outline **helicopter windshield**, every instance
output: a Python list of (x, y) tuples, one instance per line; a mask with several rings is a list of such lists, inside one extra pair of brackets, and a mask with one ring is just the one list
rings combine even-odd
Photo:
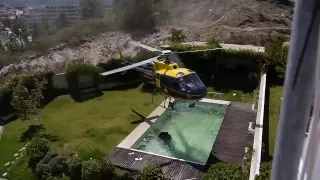
[(191, 89), (199, 88), (203, 88), (204, 86), (204, 85), (200, 79), (197, 75), (196, 73), (192, 73), (192, 74), (187, 75), (180, 78), (180, 84), (184, 89), (186, 86)]

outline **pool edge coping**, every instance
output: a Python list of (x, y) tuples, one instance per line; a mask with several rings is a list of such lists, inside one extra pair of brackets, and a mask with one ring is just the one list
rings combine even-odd
[[(136, 128), (119, 143), (116, 147), (132, 150), (134, 149), (130, 148), (133, 146), (135, 142), (139, 140), (139, 138), (152, 126), (145, 121), (141, 122)], [(165, 112), (166, 109), (162, 107), (161, 106), (164, 106), (168, 99), (161, 102), (160, 106), (156, 106), (158, 107), (146, 118), (151, 118), (155, 116), (161, 116), (163, 112)], [(200, 100), (200, 102), (204, 102), (217, 104), (230, 105), (231, 102), (230, 101), (218, 100), (206, 98), (204, 98)], [(152, 155), (160, 156), (172, 159), (179, 160), (178, 158), (174, 158), (161, 155), (155, 154), (152, 153)], [(154, 118), (156, 119), (149, 120), (153, 123), (155, 123), (158, 118)], [(143, 151), (139, 151), (138, 149), (139, 152), (147, 153), (149, 152)], [(188, 162), (190, 161), (183, 160), (184, 162)], [(195, 162), (189, 162), (191, 163), (195, 163)], [(202, 164), (200, 164), (200, 165), (204, 165)], [(200, 163), (196, 163), (197, 164), (198, 164)]]

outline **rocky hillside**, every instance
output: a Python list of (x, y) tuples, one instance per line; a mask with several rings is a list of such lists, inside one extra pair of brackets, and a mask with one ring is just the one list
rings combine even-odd
[(3, 67), (0, 71), (0, 84), (2, 84), (13, 75), (30, 72), (43, 72), (52, 71), (56, 73), (64, 72), (68, 62), (74, 60), (96, 63), (106, 61), (112, 57), (118, 56), (116, 49), (118, 46), (122, 49), (125, 55), (134, 55), (136, 52), (136, 47), (129, 46), (127, 42), (132, 39), (140, 41), (144, 43), (155, 47), (167, 43), (167, 38), (169, 35), (169, 30), (174, 27), (183, 29), (187, 36), (189, 41), (203, 41), (209, 36), (215, 35), (221, 41), (226, 43), (249, 44), (261, 45), (268, 41), (273, 41), (279, 39), (288, 40), (291, 32), (292, 14), (292, 7), (285, 6), (271, 3), (267, 1), (247, 0), (178, 0), (174, 1), (168, 0), (163, 0), (164, 5), (169, 11), (168, 17), (164, 18), (163, 23), (159, 25), (157, 33), (140, 36), (138, 37), (119, 32), (111, 32), (105, 33), (93, 38), (89, 41), (76, 47), (70, 47), (62, 44), (41, 55), (33, 56), (29, 54), (28, 57), (22, 58), (21, 62)]

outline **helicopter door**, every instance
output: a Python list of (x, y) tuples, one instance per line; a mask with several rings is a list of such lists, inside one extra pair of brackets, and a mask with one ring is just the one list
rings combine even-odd
[(160, 75), (158, 73), (156, 76), (156, 86), (160, 88), (161, 88), (160, 77)]

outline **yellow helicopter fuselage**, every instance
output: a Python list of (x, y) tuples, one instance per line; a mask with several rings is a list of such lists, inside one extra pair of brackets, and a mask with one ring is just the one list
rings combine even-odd
[(205, 96), (207, 92), (206, 88), (200, 79), (195, 72), (189, 69), (185, 68), (180, 68), (177, 63), (170, 62), (166, 61), (154, 61), (153, 68), (155, 76), (155, 84), (158, 88), (162, 89), (164, 93), (170, 96), (181, 99), (200, 99)]

